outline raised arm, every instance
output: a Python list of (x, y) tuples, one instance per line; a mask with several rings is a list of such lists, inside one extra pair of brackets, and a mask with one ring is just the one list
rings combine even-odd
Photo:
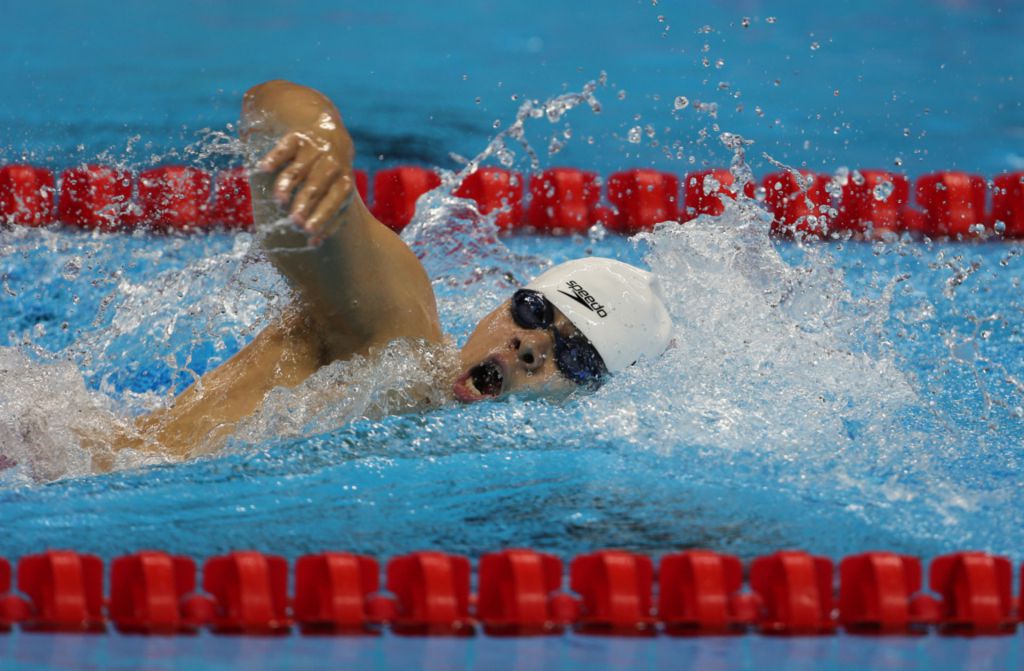
[(277, 80), (251, 88), (244, 98), (242, 138), (259, 159), (251, 178), (255, 218), (267, 255), (295, 289), (299, 299), (237, 354), (181, 393), (171, 406), (144, 415), (114, 436), (80, 435), (83, 444), (93, 452), (95, 470), (111, 469), (116, 449), (126, 447), (183, 457), (213, 448), (232, 432), (237, 422), (257, 409), (267, 393), (277, 386), (296, 386), (326, 363), (362, 354), (400, 337), (442, 340), (432, 287), (419, 261), (398, 236), (372, 216), (353, 187), (352, 170), (353, 145), (335, 107), (326, 97), (312, 89)]
[(255, 164), (251, 180), (257, 229), (263, 231), (263, 244), (268, 256), (301, 297), (308, 315), (317, 325), (328, 359), (345, 358), (402, 336), (438, 341), (442, 338), (431, 284), (419, 261), (397, 235), (373, 217), (355, 189), (352, 173), (353, 144), (333, 103), (316, 90), (283, 81), (270, 81), (248, 90), (243, 103), (243, 138), (254, 155), (263, 157)]

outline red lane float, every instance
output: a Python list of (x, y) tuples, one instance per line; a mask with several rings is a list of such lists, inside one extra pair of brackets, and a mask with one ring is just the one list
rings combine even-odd
[(1024, 237), (1024, 172), (998, 175), (994, 180), (991, 225), (999, 233), (999, 224), (1002, 224), (1002, 234), (1008, 238), (1019, 238)]
[(85, 165), (65, 170), (61, 175), (58, 208), (59, 219), (62, 223), (76, 227), (110, 232), (131, 226), (137, 218), (133, 205), (133, 176), (129, 171), (109, 166), (95, 165)]
[(560, 633), (567, 622), (563, 621), (554, 599), (561, 586), (563, 569), (561, 560), (553, 555), (541, 553), (527, 549), (513, 549), (482, 555), (479, 565), (479, 590), (477, 602), (477, 615), (485, 632), (491, 635), (528, 635)]
[(879, 238), (886, 234), (897, 234), (903, 229), (902, 216), (909, 201), (910, 191), (909, 183), (905, 176), (882, 170), (859, 170), (851, 173), (842, 189), (833, 226), (836, 230), (851, 232), (858, 235), (867, 235), (872, 238)]
[(555, 233), (585, 233), (594, 222), (594, 210), (600, 198), (600, 187), (596, 173), (569, 168), (551, 168), (539, 174), (530, 176), (529, 188), (531, 197), (526, 216), (528, 224), (540, 231)]
[(470, 566), (467, 557), (427, 551), (414, 553), (394, 558), (387, 565), (386, 587), (397, 597), (397, 612), (390, 626), (395, 633), (407, 635), (444, 635), (465, 636), (474, 635), (474, 627), (469, 613), (470, 591)]
[(783, 171), (765, 176), (762, 183), (765, 190), (765, 204), (774, 216), (771, 230), (774, 234), (789, 237), (805, 238), (809, 237), (824, 238), (828, 236), (831, 206), (831, 197), (826, 188), (830, 180), (828, 176), (813, 173), (809, 171)]
[(190, 621), (182, 612), (182, 600), (196, 589), (196, 565), (191, 558), (171, 555), (161, 552), (143, 551), (132, 555), (114, 559), (111, 565), (111, 587), (108, 611), (110, 620), (119, 631), (126, 633), (160, 634), (195, 633), (202, 622)]
[(684, 190), (684, 206), (681, 214), (683, 222), (691, 220), (701, 215), (719, 216), (725, 211), (722, 197), (735, 198), (737, 194), (733, 188), (734, 178), (731, 172), (725, 169), (713, 169), (704, 171), (692, 172), (686, 175)]
[(138, 199), (141, 223), (148, 225), (157, 230), (191, 230), (205, 227), (208, 222), (208, 205), (211, 189), (211, 180), (208, 174), (196, 168), (181, 166), (167, 166), (144, 171), (138, 176)]
[(4, 223), (35, 227), (48, 225), (55, 221), (55, 209), (54, 204), (55, 182), (53, 173), (47, 169), (24, 165), (8, 165), (0, 167), (0, 224)]
[(504, 169), (492, 167), (481, 167), (466, 177), (454, 194), (458, 197), (475, 200), (481, 214), (498, 213), (495, 220), (498, 227), (506, 230), (517, 227), (522, 220), (523, 212), (522, 206), (523, 188), (522, 175)]
[(580, 633), (643, 636), (655, 635), (656, 620), (651, 613), (651, 597), (653, 577), (653, 565), (649, 557), (618, 550), (603, 550), (574, 558), (570, 567), (570, 588), (582, 597), (581, 610), (575, 627)]
[(21, 558), (17, 567), (17, 588), (26, 598), (11, 592), (11, 565), (0, 557), (0, 633), (17, 624), (28, 631), (103, 632), (108, 618), (118, 631), (145, 634), (190, 634), (205, 627), (218, 634), (289, 634), (294, 623), (305, 634), (376, 634), (387, 624), (395, 633), (409, 635), (473, 635), (477, 620), (486, 634), (505, 636), (552, 634), (571, 626), (580, 634), (627, 635), (710, 635), (745, 633), (752, 626), (766, 634), (815, 635), (834, 633), (838, 624), (852, 634), (920, 635), (930, 629), (949, 635), (996, 635), (1013, 633), (1022, 615), (1012, 593), (1013, 568), (1008, 559), (979, 552), (960, 552), (935, 558), (930, 565), (929, 586), (937, 596), (921, 593), (922, 567), (918, 558), (887, 552), (870, 552), (847, 557), (839, 564), (838, 602), (835, 601), (832, 561), (794, 550), (753, 559), (749, 571), (750, 592), (742, 592), (742, 566), (738, 558), (700, 549), (664, 555), (659, 565), (657, 609), (652, 609), (653, 566), (648, 556), (607, 549), (573, 558), (569, 571), (570, 587), (580, 598), (561, 592), (563, 564), (557, 557), (527, 549), (512, 549), (481, 556), (477, 596), (471, 595), (469, 559), (439, 552), (419, 552), (393, 558), (386, 567), (387, 587), (394, 597), (379, 593), (379, 564), (371, 557), (333, 551), (300, 557), (295, 564), (294, 599), (288, 601), (288, 564), (283, 558), (245, 550), (206, 560), (203, 570), (203, 587), (208, 596), (195, 593), (196, 565), (192, 559), (150, 550), (112, 560), (109, 602), (103, 600), (103, 564), (97, 556), (57, 550)]
[[(765, 205), (774, 216), (772, 231), (775, 235), (828, 238), (833, 230), (857, 238), (878, 238), (881, 234), (904, 232), (935, 238), (1024, 237), (1024, 172), (1004, 174), (987, 184), (983, 178), (960, 172), (939, 172), (919, 178), (914, 185), (915, 203), (910, 202), (910, 185), (905, 176), (881, 170), (852, 171), (834, 202), (829, 192), (830, 177), (805, 171), (772, 173), (762, 180)], [(212, 185), (208, 174), (193, 167), (167, 166), (140, 173), (135, 203), (131, 202), (135, 186), (130, 172), (110, 166), (84, 165), (63, 171), (59, 184), (59, 198), (54, 205), (54, 176), (49, 170), (25, 165), (0, 166), (0, 222), (40, 227), (58, 219), (67, 225), (102, 231), (130, 229), (141, 223), (155, 230), (192, 230), (216, 224), (229, 229), (252, 226), (252, 198), (244, 168), (222, 170)], [(727, 169), (710, 169), (687, 174), (680, 206), (676, 176), (644, 168), (617, 172), (609, 177), (606, 197), (612, 207), (601, 206), (601, 185), (597, 174), (569, 168), (552, 168), (529, 178), (530, 199), (524, 214), (522, 176), (497, 167), (480, 167), (454, 193), (475, 200), (484, 214), (497, 211), (498, 226), (508, 230), (524, 224), (547, 233), (582, 233), (598, 222), (611, 230), (627, 234), (645, 230), (662, 220), (690, 220), (702, 214), (719, 215), (724, 211), (722, 197), (736, 198), (734, 177)], [(423, 167), (405, 166), (383, 170), (374, 175), (372, 213), (389, 226), (399, 231), (413, 218), (417, 197), (440, 184), (439, 175)], [(358, 169), (352, 174), (361, 198), (368, 203), (368, 176)], [(745, 185), (745, 194), (754, 197), (753, 183)], [(989, 190), (992, 194), (991, 211), (985, 211)]]
[(368, 183), (369, 185), (368, 174), (362, 170), (353, 170), (353, 177), (357, 191), (360, 197), (365, 203), (369, 204), (368, 195)]
[(1016, 621), (1013, 614), (1012, 583), (1012, 567), (1008, 559), (979, 552), (960, 552), (935, 558), (930, 565), (929, 582), (932, 591), (940, 595), (939, 632), (950, 634), (1007, 634), (1016, 630)]
[(17, 576), (18, 590), (29, 597), (29, 613), (21, 625), (25, 631), (68, 632), (102, 632), (107, 629), (103, 613), (103, 566), (99, 556), (52, 550), (41, 554), (23, 557), (18, 563)]
[(939, 172), (920, 177), (915, 184), (916, 198), (924, 213), (924, 233), (933, 237), (940, 236), (947, 236), (960, 239), (978, 237), (986, 221), (985, 212), (987, 185), (983, 177), (957, 172)]
[(320, 554), (300, 557), (295, 563), (295, 596), (293, 604), (294, 619), (303, 633), (378, 633), (372, 609), (370, 596), (379, 590), (379, 564), (374, 558), (347, 553), (325, 552)]
[(248, 172), (243, 166), (231, 169), (220, 171), (216, 176), (213, 201), (209, 208), (209, 213), (206, 219), (210, 224), (217, 224), (229, 229), (247, 229), (253, 225), (253, 214), (251, 190), (248, 178)]
[(659, 565), (659, 584), (658, 619), (664, 624), (666, 633), (678, 635), (738, 634), (744, 632), (752, 617), (741, 604), (740, 591), (743, 581), (742, 564), (737, 557), (704, 550), (693, 550), (685, 552), (665, 555)]
[(871, 552), (844, 558), (840, 563), (839, 622), (848, 632), (864, 634), (923, 634), (926, 626), (935, 622), (934, 600), (917, 594), (922, 587), (922, 570), (920, 560), (914, 557), (886, 552)]
[(9, 631), (13, 625), (26, 620), (30, 614), (30, 609), (27, 601), (15, 595), (9, 594), (11, 586), (11, 570), (10, 563), (4, 558), (0, 558), (0, 632)]
[(756, 558), (751, 565), (750, 574), (751, 589), (761, 597), (763, 604), (763, 611), (758, 623), (760, 630), (767, 634), (796, 635), (817, 635), (834, 633), (837, 623), (832, 619), (833, 601), (833, 568), (831, 560), (799, 551), (781, 551), (769, 556)]
[(617, 232), (628, 234), (650, 229), (657, 223), (679, 219), (679, 179), (673, 175), (649, 169), (635, 169), (614, 173), (609, 177), (607, 190), (608, 200), (615, 206), (617, 213), (608, 228)]
[(203, 567), (203, 590), (213, 596), (215, 607), (214, 615), (210, 625), (214, 633), (268, 635), (281, 635), (289, 633), (291, 623), (287, 613), (287, 591), (288, 567), (285, 558), (251, 551), (236, 551), (223, 556), (208, 558)]
[(440, 178), (434, 171), (415, 166), (404, 166), (378, 171), (374, 178), (374, 199), (372, 212), (380, 221), (396, 231), (400, 231), (413, 219), (416, 203), (420, 196), (440, 185)]

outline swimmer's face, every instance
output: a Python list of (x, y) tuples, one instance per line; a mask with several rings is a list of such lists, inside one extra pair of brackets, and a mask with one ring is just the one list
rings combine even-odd
[[(454, 395), (462, 402), (473, 402), (513, 393), (552, 398), (561, 398), (570, 394), (578, 386), (560, 373), (555, 360), (555, 338), (550, 329), (526, 329), (517, 325), (512, 316), (510, 301), (506, 301), (481, 320), (460, 353), (460, 374), (453, 386)], [(579, 333), (570, 321), (555, 307), (553, 326), (564, 339)]]

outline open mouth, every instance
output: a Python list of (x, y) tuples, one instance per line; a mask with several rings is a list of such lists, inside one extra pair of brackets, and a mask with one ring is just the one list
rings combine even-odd
[(502, 393), (504, 378), (504, 372), (500, 365), (494, 360), (488, 360), (471, 368), (458, 379), (454, 386), (454, 393), (459, 400), (465, 402), (473, 402), (479, 400), (498, 397)]

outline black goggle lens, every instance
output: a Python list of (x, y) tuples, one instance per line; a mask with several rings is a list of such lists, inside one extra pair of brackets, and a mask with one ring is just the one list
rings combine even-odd
[(519, 289), (514, 295), (512, 301), (512, 313), (514, 321), (523, 329), (546, 329), (552, 326), (554, 319), (553, 306), (543, 295), (538, 292), (526, 289)]
[(578, 385), (596, 388), (607, 373), (603, 360), (590, 342), (581, 333), (565, 338), (553, 327), (554, 319), (554, 308), (547, 298), (538, 292), (527, 289), (519, 289), (513, 296), (511, 303), (513, 321), (523, 329), (551, 329), (555, 340), (555, 362), (561, 374), (571, 381)]

